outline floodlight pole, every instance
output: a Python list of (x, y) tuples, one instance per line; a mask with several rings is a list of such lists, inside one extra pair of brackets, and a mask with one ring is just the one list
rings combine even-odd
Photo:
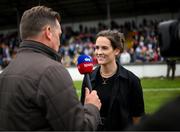
[(110, 6), (110, 0), (106, 0), (107, 10), (107, 19), (108, 27), (110, 30), (111, 26), (111, 19)]

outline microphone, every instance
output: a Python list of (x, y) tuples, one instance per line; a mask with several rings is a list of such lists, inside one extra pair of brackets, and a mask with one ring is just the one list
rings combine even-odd
[(91, 85), (89, 73), (91, 73), (93, 69), (93, 61), (91, 57), (87, 55), (80, 55), (77, 60), (78, 64), (77, 65), (78, 69), (81, 74), (85, 74), (85, 79), (86, 77), (88, 87), (91, 93), (92, 89), (92, 85)]

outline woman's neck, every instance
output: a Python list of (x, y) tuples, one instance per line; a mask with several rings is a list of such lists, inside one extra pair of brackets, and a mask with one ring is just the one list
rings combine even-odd
[(101, 65), (100, 72), (101, 76), (105, 78), (108, 78), (112, 76), (116, 73), (117, 69), (117, 65), (115, 61), (114, 63), (111, 63), (107, 65)]

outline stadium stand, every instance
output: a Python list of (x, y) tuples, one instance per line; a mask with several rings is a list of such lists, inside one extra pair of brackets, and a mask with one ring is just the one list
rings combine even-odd
[[(61, 37), (61, 48), (59, 52), (62, 54), (62, 61), (67, 68), (76, 64), (76, 60), (79, 54), (84, 54), (89, 55), (93, 57), (95, 64), (96, 60), (93, 54), (95, 37), (96, 33), (101, 30), (109, 28), (113, 29), (117, 29), (125, 34), (126, 40), (126, 50), (130, 57), (130, 62), (125, 63), (152, 63), (161, 62), (165, 59), (160, 55), (160, 50), (158, 46), (158, 40), (157, 27), (158, 23), (163, 20), (163, 13), (167, 13), (166, 19), (171, 19), (175, 18), (179, 8), (178, 6), (180, 1), (176, 1), (169, 3), (169, 0), (163, 0), (163, 5), (161, 0), (151, 1), (153, 0), (141, 0), (137, 1), (131, 0), (127, 1), (121, 0), (106, 0), (108, 1), (100, 0), (96, 1), (82, 0), (75, 0), (61, 1), (49, 0), (27, 1), (20, 0), (17, 2), (13, 0), (0, 0), (0, 16), (5, 19), (0, 19), (0, 66), (3, 68), (8, 65), (8, 64), (16, 54), (20, 42), (18, 34), (18, 25), (22, 12), (26, 9), (31, 7), (35, 5), (45, 5), (53, 8), (61, 13), (63, 19), (62, 20), (63, 33)], [(158, 17), (149, 19), (146, 19), (148, 16), (153, 14), (158, 14)], [(75, 29), (73, 28), (75, 23), (77, 24)]]

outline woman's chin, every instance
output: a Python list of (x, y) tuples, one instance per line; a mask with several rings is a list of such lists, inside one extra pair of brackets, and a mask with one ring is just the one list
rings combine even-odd
[(98, 61), (99, 66), (100, 65), (104, 64), (104, 61)]

